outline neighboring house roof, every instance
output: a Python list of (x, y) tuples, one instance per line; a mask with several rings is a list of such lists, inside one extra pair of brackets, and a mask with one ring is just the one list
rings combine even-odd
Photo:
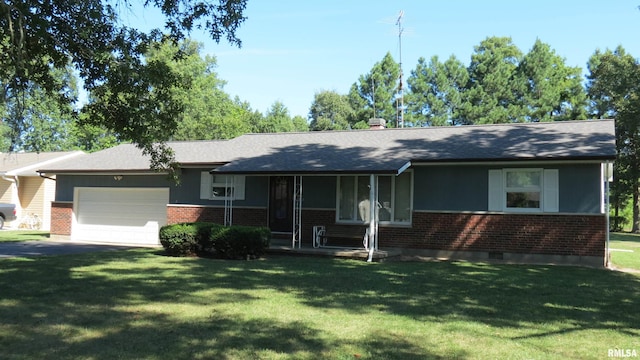
[[(510, 161), (527, 160), (612, 160), (616, 157), (614, 124), (613, 120), (585, 120), (564, 122), (434, 127), (374, 130), (249, 134), (228, 141), (206, 141), (172, 142), (167, 143), (175, 152), (176, 160), (184, 166), (194, 165), (213, 166), (222, 165), (215, 170), (224, 173), (325, 173), (346, 172), (397, 173), (413, 163)], [(130, 143), (91, 154), (41, 170), (48, 173), (92, 172), (116, 172), (149, 171), (149, 158), (142, 155), (142, 151)]]
[[(133, 144), (121, 144), (114, 147), (88, 154), (72, 160), (58, 163), (51, 167), (43, 167), (38, 170), (43, 173), (65, 173), (88, 172), (124, 172), (128, 173), (135, 172), (150, 172), (150, 157), (143, 154), (142, 150)], [(224, 151), (225, 147), (221, 145), (229, 142), (224, 140), (208, 140), (206, 141), (194, 141), (172, 142), (166, 143), (174, 150), (176, 161), (184, 166), (188, 165), (195, 166), (200, 165), (211, 166), (215, 164), (225, 164), (231, 156)]]
[(0, 153), (0, 175), (7, 176), (38, 176), (37, 169), (43, 166), (54, 166), (55, 163), (71, 159), (83, 154), (85, 153), (81, 151), (67, 151), (65, 152), (42, 152), (38, 153), (32, 152), (20, 152)]

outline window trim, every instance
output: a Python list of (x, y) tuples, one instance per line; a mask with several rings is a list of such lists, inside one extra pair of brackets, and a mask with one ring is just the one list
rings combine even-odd
[[(511, 213), (559, 213), (559, 169), (548, 169), (536, 167), (537, 168), (513, 168), (489, 169), (488, 180), (488, 211), (497, 211)], [(508, 188), (506, 184), (507, 177), (507, 173), (518, 171), (540, 171), (540, 208), (517, 208), (507, 207), (506, 196), (508, 189), (520, 189), (524, 190), (529, 188)]]

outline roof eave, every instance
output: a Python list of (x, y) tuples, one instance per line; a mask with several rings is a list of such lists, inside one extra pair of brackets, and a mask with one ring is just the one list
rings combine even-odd
[(411, 162), (416, 165), (423, 164), (464, 163), (493, 163), (502, 162), (506, 163), (515, 162), (595, 162), (612, 161), (616, 159), (616, 156), (606, 155), (599, 156), (579, 156), (557, 157), (549, 156), (551, 157), (515, 157), (493, 158), (476, 158), (472, 159), (466, 158), (431, 159), (415, 159)]
[(43, 169), (41, 170), (37, 170), (37, 173), (42, 174), (50, 174), (73, 175), (103, 175), (124, 174), (131, 175), (138, 174), (143, 175), (166, 174), (165, 172), (154, 171), (149, 169), (98, 169), (100, 170), (92, 169), (70, 169), (66, 170), (54, 169)]
[(222, 170), (214, 169), (209, 172), (213, 174), (236, 175), (303, 175), (338, 175), (347, 174), (351, 175), (356, 174), (397, 174), (399, 170), (397, 169), (378, 169), (374, 170), (358, 169), (338, 169), (316, 170), (302, 170), (298, 169), (284, 170), (260, 170), (256, 171), (246, 170)]

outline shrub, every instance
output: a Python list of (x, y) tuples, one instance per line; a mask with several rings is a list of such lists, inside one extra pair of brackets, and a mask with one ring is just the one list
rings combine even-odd
[(271, 232), (267, 227), (235, 226), (213, 229), (210, 236), (211, 245), (220, 256), (230, 259), (251, 259), (259, 257), (264, 254), (265, 250), (269, 247), (271, 236)]
[(174, 256), (188, 256), (208, 251), (207, 247), (212, 229), (217, 228), (222, 228), (223, 226), (219, 224), (200, 222), (184, 223), (164, 226), (160, 229), (159, 234), (160, 242), (168, 254)]

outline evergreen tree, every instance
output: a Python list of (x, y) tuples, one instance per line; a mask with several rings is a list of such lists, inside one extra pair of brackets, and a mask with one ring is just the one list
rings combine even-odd
[(462, 105), (462, 96), (468, 81), (468, 73), (466, 67), (453, 55), (442, 64), (436, 56), (432, 57), (428, 65), (423, 57), (419, 58), (417, 68), (412, 71), (407, 81), (409, 86), (408, 103), (410, 118), (415, 126), (463, 125), (464, 123), (459, 113)]
[(565, 65), (565, 60), (556, 54), (548, 45), (537, 39), (532, 49), (525, 55), (518, 68), (519, 74), (524, 78), (526, 87), (522, 101), (527, 112), (526, 119), (532, 122), (564, 120), (586, 119), (586, 93), (582, 84), (581, 68), (569, 67)]
[(400, 71), (400, 66), (393, 58), (388, 52), (381, 61), (376, 63), (368, 74), (359, 76), (358, 82), (353, 84), (348, 95), (350, 104), (356, 113), (354, 123), (355, 127), (365, 127), (369, 119), (375, 117), (385, 119), (389, 127), (393, 127), (397, 120), (396, 101), (396, 96), (398, 88)]
[(481, 42), (474, 50), (469, 68), (469, 83), (464, 97), (462, 113), (465, 123), (476, 124), (486, 124), (522, 122), (526, 120), (522, 97), (526, 84), (516, 71), (523, 54), (512, 42), (511, 38), (505, 37), (489, 37)]

